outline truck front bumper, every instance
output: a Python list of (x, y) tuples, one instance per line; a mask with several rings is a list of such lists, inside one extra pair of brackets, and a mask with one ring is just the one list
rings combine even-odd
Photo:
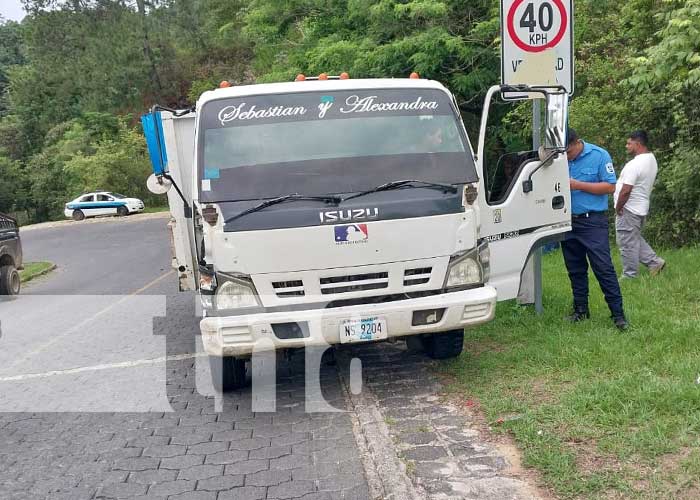
[[(299, 347), (333, 345), (341, 343), (340, 328), (345, 321), (373, 317), (385, 319), (387, 327), (386, 339), (428, 333), (436, 333), (483, 324), (494, 318), (497, 294), (493, 287), (486, 286), (481, 288), (412, 299), (376, 304), (367, 304), (326, 309), (315, 309), (287, 312), (264, 313), (238, 316), (218, 317), (205, 317), (200, 323), (203, 345), (209, 355), (246, 357), (256, 352)], [(297, 323), (306, 336), (302, 338), (281, 339), (275, 335), (273, 325)], [(444, 309), (441, 320), (433, 324), (413, 326), (414, 312)]]

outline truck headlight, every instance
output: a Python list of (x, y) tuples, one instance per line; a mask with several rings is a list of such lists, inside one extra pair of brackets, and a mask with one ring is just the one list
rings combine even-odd
[(449, 268), (445, 287), (450, 288), (478, 284), (482, 281), (480, 265), (472, 256), (467, 256), (460, 260), (453, 263)]
[(444, 288), (456, 288), (481, 284), (488, 280), (489, 274), (489, 262), (490, 254), (487, 243), (483, 243), (476, 248), (465, 253), (452, 256), (448, 269), (447, 276), (445, 281)]
[(235, 309), (251, 307), (257, 307), (260, 305), (257, 298), (257, 294), (251, 281), (219, 275), (219, 286), (216, 292), (216, 306), (218, 310), (227, 309)]

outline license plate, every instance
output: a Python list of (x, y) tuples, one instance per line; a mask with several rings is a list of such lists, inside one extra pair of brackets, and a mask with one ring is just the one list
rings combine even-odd
[(386, 320), (378, 317), (365, 318), (354, 320), (347, 320), (341, 323), (340, 328), (340, 339), (341, 343), (346, 343), (363, 342), (381, 339), (386, 339), (388, 334)]

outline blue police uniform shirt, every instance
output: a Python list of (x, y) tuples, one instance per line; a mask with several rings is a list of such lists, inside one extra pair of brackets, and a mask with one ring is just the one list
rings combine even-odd
[[(612, 159), (607, 151), (595, 145), (584, 142), (584, 148), (580, 155), (574, 160), (569, 162), (569, 172), (570, 178), (580, 181), (593, 183), (600, 182), (606, 182), (615, 185), (617, 181)], [(597, 195), (574, 189), (571, 193), (572, 201), (572, 213), (576, 215), (594, 211), (606, 211), (608, 207), (608, 195)]]

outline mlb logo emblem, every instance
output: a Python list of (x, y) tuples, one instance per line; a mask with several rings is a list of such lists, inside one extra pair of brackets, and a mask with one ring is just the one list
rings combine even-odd
[(364, 242), (368, 241), (368, 231), (367, 224), (352, 224), (354, 225), (338, 226), (334, 227), (335, 235), (335, 240), (337, 244)]

